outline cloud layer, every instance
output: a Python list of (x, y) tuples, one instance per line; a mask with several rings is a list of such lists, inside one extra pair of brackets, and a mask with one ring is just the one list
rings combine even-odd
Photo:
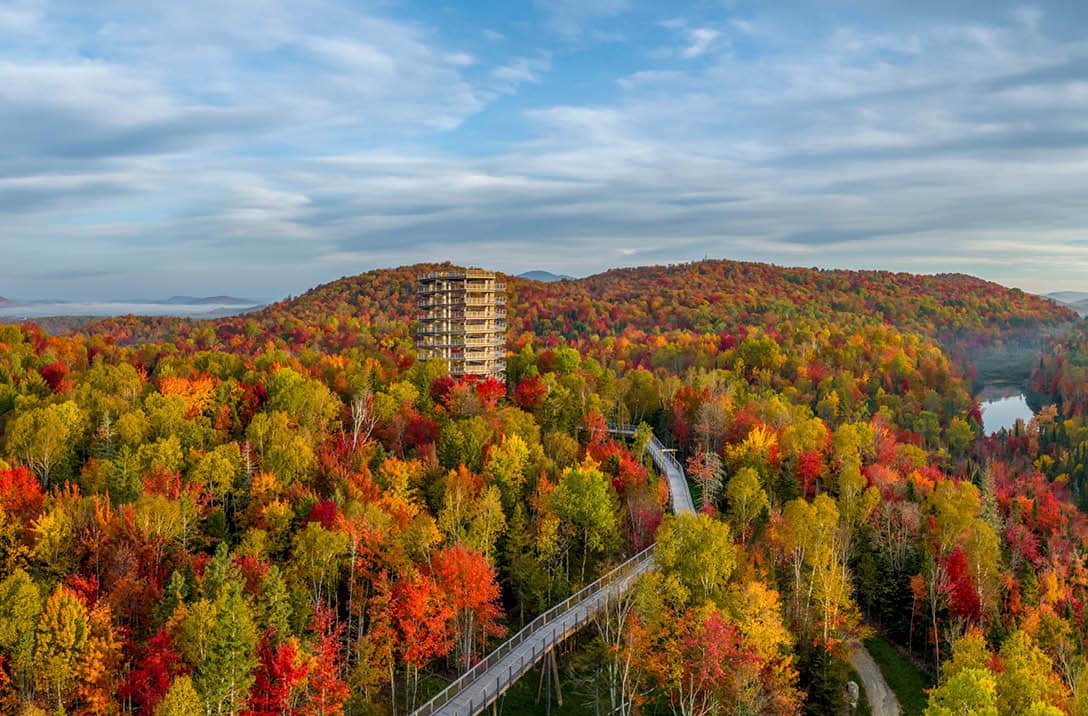
[(1088, 29), (1088, 18), (1069, 6), (913, 5), (909, 16), (895, 4), (870, 3), (863, 15), (844, 6), (831, 24), (806, 5), (776, 4), (775, 10), (686, 8), (610, 0), (547, 3), (490, 15), (423, 4), (368, 13), (352, 3), (257, 0), (173, 3), (0, 2), (0, 252), (0, 292), (8, 296), (78, 298), (206, 292), (277, 297), (371, 267), (445, 258), (517, 271), (536, 267), (580, 275), (619, 265), (726, 256), (791, 264), (968, 272), (1031, 290), (1088, 287)]

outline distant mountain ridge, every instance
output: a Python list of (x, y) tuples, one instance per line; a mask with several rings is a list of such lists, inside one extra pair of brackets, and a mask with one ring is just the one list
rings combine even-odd
[(1059, 302), (1069, 304), (1081, 302), (1088, 300), (1088, 291), (1059, 291), (1045, 294), (1046, 297)]
[(164, 301), (164, 303), (175, 305), (223, 305), (252, 306), (257, 305), (261, 302), (253, 300), (224, 295), (205, 297), (181, 296), (174, 296)]
[(548, 271), (538, 270), (533, 270), (519, 274), (518, 277), (521, 278), (548, 283), (553, 282), (571, 280), (577, 280), (573, 276), (557, 274)]
[(1045, 297), (1070, 308), (1076, 311), (1082, 316), (1088, 316), (1088, 292), (1084, 291), (1059, 291), (1045, 294)]
[(93, 303), (108, 304), (188, 305), (195, 306), (209, 305), (218, 306), (254, 306), (263, 305), (263, 301), (247, 298), (242, 298), (226, 295), (221, 295), (202, 297), (184, 296), (173, 296), (167, 299), (111, 299), (100, 301), (86, 301), (79, 299), (36, 299), (28, 301), (17, 301), (0, 296), (0, 306), (10, 306), (52, 304), (60, 305), (67, 304)]
[[(0, 300), (0, 323), (27, 320), (38, 320), (46, 318), (71, 319), (103, 318), (122, 315), (187, 317), (197, 319), (215, 319), (253, 311), (263, 307), (263, 303), (254, 300), (223, 296), (200, 297), (176, 296), (166, 300), (137, 299), (101, 301), (55, 300), (14, 301), (7, 299)], [(53, 321), (59, 325), (70, 326), (83, 325), (78, 321)]]

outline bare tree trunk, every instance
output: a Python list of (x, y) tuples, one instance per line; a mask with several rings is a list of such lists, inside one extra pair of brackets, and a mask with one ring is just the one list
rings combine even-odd
[(376, 424), (377, 420), (373, 407), (373, 395), (369, 387), (365, 387), (356, 393), (351, 402), (352, 426), (352, 453), (356, 451), (360, 444), (365, 445), (369, 438)]

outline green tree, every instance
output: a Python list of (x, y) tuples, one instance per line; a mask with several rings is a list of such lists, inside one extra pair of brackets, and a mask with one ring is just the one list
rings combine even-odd
[(770, 505), (767, 494), (762, 485), (756, 470), (750, 467), (743, 467), (727, 483), (725, 493), (728, 503), (730, 516), (741, 537), (742, 542), (746, 543), (750, 536), (750, 525), (765, 509), (769, 509)]
[(955, 459), (961, 459), (966, 456), (967, 451), (975, 439), (975, 432), (967, 420), (961, 417), (957, 416), (952, 418), (946, 431), (946, 441), (952, 454)]
[(520, 612), (520, 621), (524, 622), (526, 608), (544, 609), (548, 602), (548, 578), (546, 566), (540, 558), (538, 549), (539, 541), (535, 537), (529, 526), (523, 505), (517, 504), (510, 520), (504, 545), (504, 560), (509, 583)]
[(58, 476), (64, 478), (70, 475), (74, 454), (88, 427), (88, 418), (74, 401), (68, 401), (61, 404), (52, 404), (18, 413), (6, 426), (8, 450), (26, 464), (46, 487)]
[(271, 565), (262, 582), (256, 609), (256, 623), (261, 631), (272, 629), (279, 639), (286, 638), (290, 633), (290, 624), (292, 611), (286, 584), (277, 565)]
[(259, 457), (262, 470), (275, 474), (286, 486), (295, 481), (307, 481), (317, 467), (317, 459), (309, 440), (292, 427), (290, 418), (287, 413), (280, 411), (267, 413), (259, 413), (253, 417), (247, 429), (247, 437)]
[(496, 486), (492, 485), (485, 490), (476, 501), (471, 511), (469, 530), (465, 541), (467, 545), (482, 553), (489, 561), (493, 561), (495, 554), (496, 543), (506, 527), (506, 522), (501, 502), (499, 490)]
[(785, 359), (781, 352), (780, 346), (771, 336), (763, 335), (759, 335), (745, 338), (736, 349), (736, 356), (746, 366), (755, 370), (768, 371), (777, 370)]
[(268, 378), (269, 404), (270, 410), (281, 411), (291, 416), (299, 426), (319, 440), (325, 436), (331, 423), (339, 414), (343, 406), (342, 402), (320, 381), (307, 378), (289, 368), (281, 368)]
[(191, 471), (190, 478), (204, 485), (220, 505), (225, 505), (235, 493), (242, 470), (242, 459), (240, 447), (237, 443), (231, 442), (219, 446), (202, 456)]
[(118, 417), (114, 424), (113, 433), (122, 444), (134, 450), (146, 441), (147, 437), (151, 431), (151, 423), (143, 410), (137, 408)]
[(945, 683), (931, 693), (925, 713), (926, 716), (998, 716), (998, 711), (995, 679), (992, 673), (986, 669), (973, 667), (960, 670)]
[(165, 395), (155, 392), (151, 392), (144, 401), (144, 407), (151, 430), (151, 436), (157, 438), (190, 436), (190, 424), (186, 416), (187, 410), (186, 401), (179, 395)]
[(11, 672), (17, 689), (24, 699), (30, 695), (33, 686), (35, 634), (42, 609), (42, 597), (38, 587), (24, 570), (16, 569), (0, 583), (0, 650), (10, 661)]
[(240, 583), (232, 580), (224, 587), (210, 610), (204, 611), (202, 628), (206, 630), (203, 657), (194, 662), (196, 669), (193, 683), (203, 700), (208, 714), (237, 714), (243, 707), (254, 678), (253, 671), (257, 663), (256, 649), (258, 638), (249, 608), (243, 597)]
[(185, 604), (190, 596), (190, 585), (182, 571), (174, 570), (171, 575), (163, 592), (163, 597), (155, 608), (154, 619), (155, 624), (161, 625), (171, 618), (177, 608)]
[(220, 542), (217, 546), (213, 555), (204, 572), (202, 587), (202, 598), (213, 602), (219, 597), (223, 590), (231, 581), (240, 579), (240, 572), (235, 564), (229, 548), (226, 542)]
[(338, 581), (343, 562), (348, 553), (350, 538), (345, 532), (327, 530), (316, 522), (309, 522), (295, 537), (293, 565), (300, 580), (309, 586), (310, 604), (315, 608), (321, 604), (323, 596), (333, 593)]
[(558, 484), (548, 497), (548, 507), (560, 519), (563, 530), (569, 540), (578, 543), (581, 551), (581, 567), (580, 578), (584, 583), (588, 556), (591, 552), (599, 554), (610, 548), (618, 538), (618, 521), (616, 515), (615, 496), (607, 477), (593, 464), (587, 461), (580, 466), (564, 470)]
[(581, 357), (577, 350), (568, 346), (560, 346), (554, 349), (554, 365), (556, 373), (562, 375), (566, 375), (572, 373), (578, 368), (582, 361)]
[(624, 421), (630, 424), (638, 424), (650, 416), (661, 407), (660, 396), (652, 373), (642, 368), (638, 368), (625, 374), (620, 381), (620, 389), (622, 396), (622, 404), (625, 410)]
[(184, 457), (181, 440), (176, 434), (160, 438), (154, 442), (141, 445), (136, 452), (136, 461), (140, 468), (142, 474), (169, 473), (180, 471), (184, 465)]
[(657, 532), (657, 545), (654, 556), (662, 574), (677, 581), (683, 588), (686, 603), (693, 604), (709, 600), (720, 605), (724, 604), (728, 584), (737, 563), (736, 548), (728, 525), (704, 513), (692, 514), (683, 513), (675, 516), (666, 516)]
[(988, 669), (992, 660), (992, 655), (986, 643), (984, 635), (979, 629), (973, 628), (952, 644), (952, 656), (941, 665), (941, 682), (946, 682), (960, 672), (969, 669)]
[(482, 460), (483, 448), (491, 437), (492, 429), (484, 417), (476, 416), (469, 418), (448, 421), (441, 427), (437, 449), (438, 456), (443, 466), (449, 469), (455, 469), (462, 464), (475, 473), (479, 473), (482, 468)]

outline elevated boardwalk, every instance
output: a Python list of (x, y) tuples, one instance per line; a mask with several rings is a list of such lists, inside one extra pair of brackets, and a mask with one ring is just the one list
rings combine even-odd
[[(540, 615), (428, 702), (413, 712), (413, 716), (475, 716), (493, 703), (526, 672), (541, 662), (551, 649), (579, 630), (612, 601), (630, 590), (640, 575), (654, 568), (652, 545), (604, 576)], [(671, 506), (674, 513), (695, 512), (683, 469), (666, 447), (654, 435), (647, 448), (658, 470), (666, 476), (669, 484)], [(609, 427), (610, 433), (632, 437), (636, 431), (630, 427)]]
[[(664, 474), (668, 480), (671, 506), (674, 514), (694, 512), (694, 506), (683, 468), (675, 458), (672, 451), (664, 446), (655, 435), (651, 439), (647, 448), (658, 470)], [(609, 432), (630, 437), (635, 434), (635, 427), (610, 427)]]

